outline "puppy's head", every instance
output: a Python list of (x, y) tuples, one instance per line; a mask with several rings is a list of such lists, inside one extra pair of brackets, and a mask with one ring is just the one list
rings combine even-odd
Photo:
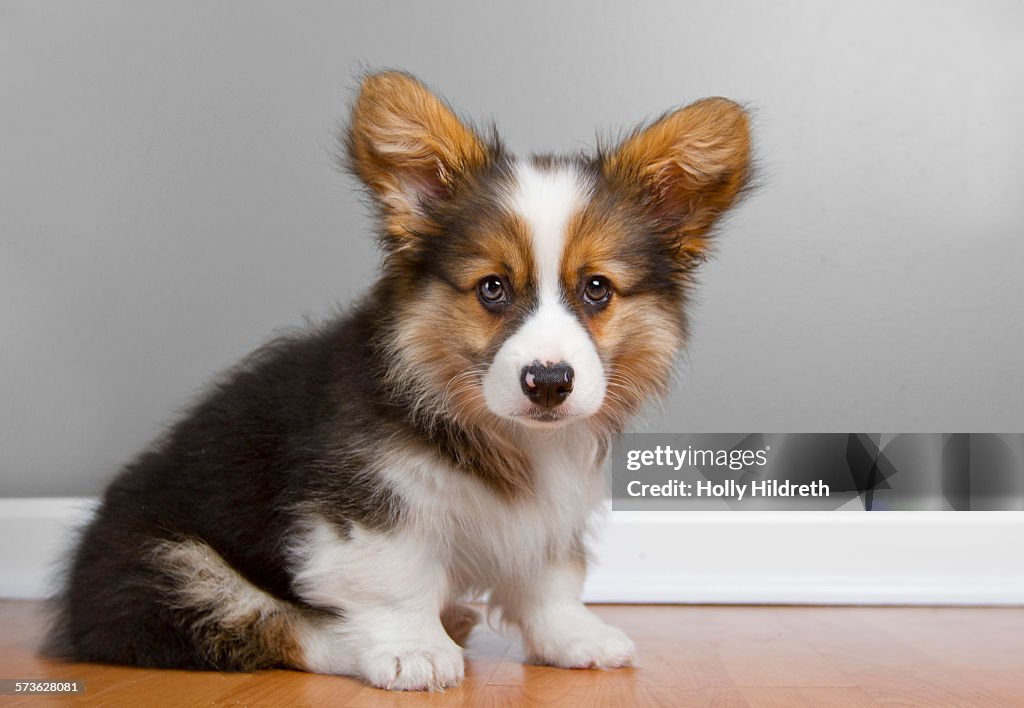
[(392, 297), (392, 377), (413, 389), (419, 405), (471, 423), (500, 417), (532, 427), (553, 427), (584, 418), (613, 428), (666, 385), (675, 356), (684, 343), (686, 297), (694, 268), (704, 259), (713, 223), (736, 201), (751, 171), (747, 114), (734, 102), (713, 97), (670, 113), (595, 156), (512, 158), (495, 138), (486, 139), (458, 119), (449, 107), (409, 75), (389, 71), (367, 77), (354, 107), (347, 142), (350, 166), (376, 198), (386, 259), (384, 276)]

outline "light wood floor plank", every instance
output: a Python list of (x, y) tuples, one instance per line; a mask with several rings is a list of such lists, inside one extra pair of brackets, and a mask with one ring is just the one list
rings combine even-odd
[(615, 671), (572, 671), (524, 664), (520, 644), (483, 625), (474, 631), (467, 649), (467, 681), (459, 688), (435, 694), (398, 694), (366, 687), (354, 679), (281, 671), (245, 674), (148, 670), (90, 664), (63, 664), (36, 656), (44, 620), (38, 604), (0, 600), (0, 678), (75, 679), (86, 681), (87, 694), (76, 699), (10, 696), (0, 697), (0, 705), (48, 706), (75, 703), (110, 706), (172, 705), (331, 706), (474, 706), (495, 707), (527, 705), (576, 706), (719, 706), (759, 708), (814, 706), (1024, 706), (1024, 608), (765, 607), (633, 606), (597, 606), (595, 611), (630, 634), (638, 644), (639, 666)]

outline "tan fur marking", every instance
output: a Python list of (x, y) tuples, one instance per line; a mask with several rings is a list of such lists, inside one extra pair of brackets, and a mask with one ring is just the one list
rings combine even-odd
[(396, 383), (409, 385), (419, 392), (412, 413), (427, 422), (438, 416), (451, 417), (474, 444), (463, 447), (462, 453), (476, 455), (460, 460), (465, 470), (482, 475), (486, 482), (510, 498), (530, 493), (532, 475), (527, 457), (520, 447), (508, 422), (497, 418), (488, 410), (483, 397), (482, 378), (486, 370), (486, 353), (501, 345), (504, 320), (482, 308), (476, 293), (476, 284), (483, 277), (494, 274), (508, 277), (514, 292), (523, 292), (533, 268), (526, 225), (515, 215), (506, 215), (494, 222), (476, 224), (477, 233), (472, 236), (472, 253), (451, 263), (458, 291), (441, 282), (414, 283), (415, 291), (400, 299), (392, 341), (385, 343), (394, 361), (389, 371)]
[(478, 225), (480, 233), (472, 235), (473, 253), (450, 264), (460, 292), (453, 292), (445, 283), (413, 284), (416, 290), (399, 299), (401, 309), (396, 318), (397, 326), (391, 349), (402, 358), (402, 365), (393, 369), (397, 375), (405, 376), (412, 370), (421, 386), (427, 388), (423, 401), (440, 402), (442, 409), (427, 412), (451, 414), (465, 424), (477, 423), (482, 414), (483, 399), (479, 383), (485, 367), (474, 364), (484, 359), (484, 354), (500, 344), (503, 320), (485, 310), (478, 300), (476, 286), (479, 280), (491, 274), (507, 277), (515, 294), (524, 292), (533, 267), (526, 227), (518, 217), (507, 215), (497, 223)]
[(483, 142), (459, 120), (448, 106), (412, 76), (398, 72), (384, 72), (366, 77), (352, 112), (348, 140), (349, 157), (353, 170), (376, 194), (384, 208), (384, 223), (389, 233), (397, 239), (392, 245), (399, 250), (406, 245), (405, 238), (411, 233), (429, 231), (431, 226), (418, 211), (418, 200), (434, 198), (452, 187), (458, 174), (487, 160), (487, 152)]
[(475, 609), (466, 605), (454, 604), (446, 607), (442, 613), (441, 618), (442, 625), (449, 636), (460, 646), (465, 647), (471, 632), (481, 619), (481, 614)]
[(732, 205), (749, 178), (751, 148), (748, 116), (738, 104), (723, 98), (708, 98), (673, 112), (626, 139), (605, 161), (605, 171), (621, 184), (637, 183), (645, 185), (661, 216), (667, 219), (680, 219), (679, 235), (682, 249), (699, 255), (706, 247), (706, 235), (715, 220)]
[(590, 205), (574, 216), (569, 226), (569, 235), (561, 275), (573, 297), (578, 296), (574, 290), (582, 277), (601, 275), (609, 279), (615, 293), (606, 308), (584, 315), (584, 322), (606, 363), (607, 401), (597, 416), (598, 422), (616, 431), (650, 399), (665, 392), (674, 362), (674, 355), (682, 345), (684, 336), (676, 309), (679, 303), (650, 294), (623, 296), (641, 283), (642, 270), (624, 258), (622, 251), (628, 228), (623, 214)]
[(684, 343), (678, 317), (652, 294), (619, 299), (615, 319), (604, 328), (601, 335), (601, 345), (609, 353), (607, 403), (600, 415), (618, 429), (647, 402), (665, 393), (674, 365), (675, 355)]
[(165, 542), (154, 548), (154, 565), (170, 579), (169, 595), (173, 598), (173, 606), (196, 617), (190, 628), (197, 645), (213, 665), (248, 671), (273, 667), (303, 668), (303, 656), (295, 631), (298, 625), (308, 621), (302, 610), (263, 591), (250, 583), (229, 566), (224, 559), (205, 543), (191, 539), (179, 542)]
[(507, 276), (515, 292), (523, 292), (533, 268), (528, 227), (520, 216), (513, 214), (504, 214), (493, 223), (487, 221), (476, 225), (468, 239), (473, 245), (472, 253), (449, 265), (460, 287), (466, 290), (474, 289), (481, 278), (494, 274)]
[(602, 275), (608, 278), (617, 291), (628, 291), (638, 283), (641, 273), (622, 258), (622, 245), (629, 227), (622, 221), (622, 215), (608, 212), (589, 205), (572, 216), (567, 227), (567, 239), (563, 261), (561, 265), (561, 279), (571, 291), (581, 279), (590, 275)]

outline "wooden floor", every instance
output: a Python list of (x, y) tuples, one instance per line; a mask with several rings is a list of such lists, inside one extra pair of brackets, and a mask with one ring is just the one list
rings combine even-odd
[[(523, 665), (520, 647), (482, 626), (474, 631), (467, 653), (467, 679), (461, 687), (438, 694), (396, 694), (369, 688), (351, 679), (283, 671), (243, 674), (143, 670), (85, 664), (62, 664), (43, 660), (34, 655), (42, 629), (37, 604), (0, 601), (0, 678), (75, 679), (86, 682), (86, 693), (78, 702), (112, 706), (245, 705), (290, 706), (403, 706), (426, 705), (507, 706), (519, 705), (656, 706), (1006, 706), (1024, 706), (1024, 609), (633, 606), (597, 606), (596, 613), (627, 631), (638, 644), (639, 667), (614, 671), (575, 671)], [(62, 702), (56, 698), (2, 696), (1, 705), (48, 705)]]

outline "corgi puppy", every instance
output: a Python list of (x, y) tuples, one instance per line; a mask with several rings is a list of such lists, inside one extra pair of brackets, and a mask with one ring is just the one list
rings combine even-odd
[(178, 424), (114, 478), (73, 554), (45, 651), (68, 659), (144, 666), (242, 671), (279, 667), (358, 677), (374, 686), (409, 691), (457, 686), (465, 675), (461, 644), (479, 618), (464, 602), (484, 596), (503, 625), (517, 629), (532, 660), (568, 669), (630, 666), (635, 645), (623, 632), (602, 622), (581, 603), (589, 525), (606, 492), (602, 469), (611, 438), (644, 403), (664, 392), (687, 331), (686, 307), (695, 269), (706, 257), (713, 225), (743, 192), (751, 170), (748, 117), (738, 104), (716, 97), (673, 111), (593, 155), (515, 158), (495, 136), (478, 133), (411, 75), (387, 71), (364, 78), (344, 139), (348, 162), (375, 202), (383, 257), (379, 280), (346, 315), (313, 331), (271, 342), (218, 381)]

